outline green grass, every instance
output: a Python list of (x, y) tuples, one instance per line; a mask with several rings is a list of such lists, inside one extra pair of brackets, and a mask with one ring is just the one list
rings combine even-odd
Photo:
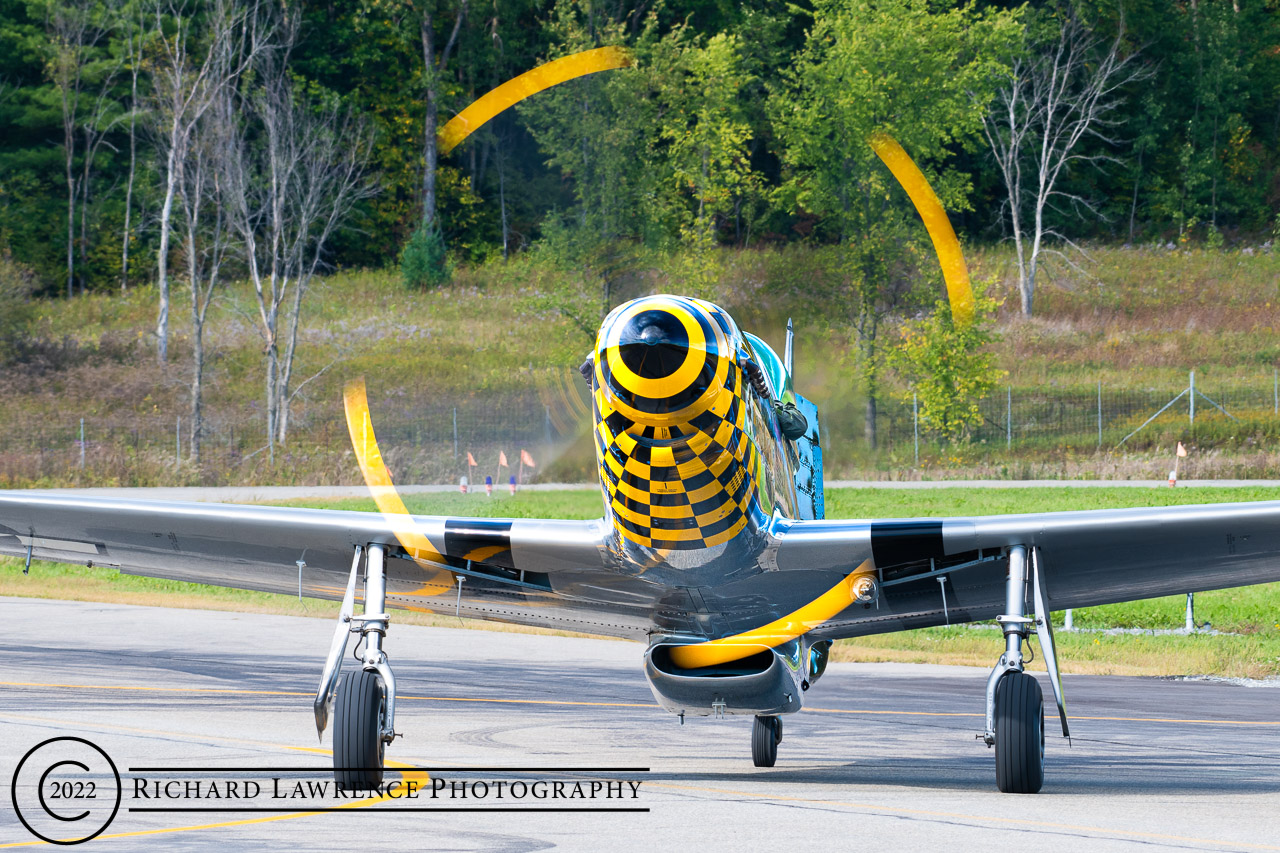
[[(462, 268), (449, 286), (433, 292), (407, 291), (394, 272), (344, 271), (317, 282), (308, 298), (295, 378), (299, 382), (331, 364), (295, 401), (293, 439), (273, 466), (261, 448), (262, 343), (245, 283), (228, 285), (210, 315), (206, 410), (211, 418), (236, 423), (236, 454), (209, 452), (201, 466), (171, 461), (174, 419), (188, 413), (185, 385), (190, 338), (184, 311), (173, 313), (170, 365), (161, 367), (154, 359), (154, 290), (139, 288), (126, 294), (39, 302), (29, 331), (54, 353), (35, 366), (0, 371), (0, 437), (62, 431), (43, 451), (6, 452), (0, 440), (0, 486), (355, 483), (341, 420), (341, 387), (351, 377), (367, 378), (375, 422), (421, 420), (455, 405), (494, 418), (514, 399), (561, 410), (565, 377), (570, 382), (591, 341), (548, 304), (547, 293), (591, 293), (598, 283), (525, 253), (509, 262)], [(1083, 271), (1048, 267), (1040, 279), (1034, 320), (1018, 315), (1015, 276), (1008, 247), (967, 249), (972, 274), (1005, 299), (994, 351), (1017, 400), (1040, 394), (1090, 395), (1100, 381), (1106, 395), (1137, 391), (1173, 397), (1195, 368), (1198, 384), (1209, 395), (1251, 388), (1241, 424), (1203, 413), (1193, 434), (1175, 413), (1151, 426), (1120, 454), (1106, 451), (1123, 435), (1124, 417), (1107, 424), (1103, 454), (1095, 452), (1092, 432), (1020, 436), (1011, 451), (1000, 442), (954, 447), (923, 446), (920, 467), (914, 465), (909, 421), (872, 453), (861, 438), (862, 400), (849, 350), (848, 311), (824, 297), (840, 267), (833, 249), (794, 247), (718, 252), (719, 278), (711, 293), (747, 327), (780, 346), (788, 316), (797, 318), (797, 388), (821, 405), (828, 469), (841, 477), (1160, 478), (1168, 468), (1167, 448), (1182, 439), (1194, 449), (1186, 473), (1199, 477), (1280, 476), (1280, 421), (1269, 408), (1272, 370), (1280, 358), (1275, 332), (1280, 304), (1280, 253), (1097, 248)], [(420, 482), (455, 481), (460, 472), (451, 450), (389, 444), (387, 457)], [(558, 480), (587, 480), (593, 471), (591, 443), (586, 438), (557, 449), (535, 475)], [(683, 258), (650, 252), (623, 298), (652, 290), (678, 290)], [(79, 468), (71, 431), (85, 417), (91, 446), (84, 471)], [(882, 408), (900, 407), (906, 391), (886, 375)], [(118, 429), (111, 446), (96, 444), (95, 430)], [(122, 436), (139, 428), (147, 438), (137, 450)], [(1129, 413), (1139, 423), (1148, 416), (1145, 402)]]
[[(1142, 675), (1211, 675), (1258, 678), (1280, 675), (1280, 583), (1196, 594), (1196, 618), (1234, 636), (1111, 635), (1083, 632), (1057, 635), (1066, 671)], [(828, 517), (867, 518), (974, 515), (1280, 499), (1280, 489), (1240, 488), (1155, 489), (1061, 488), (896, 490), (892, 489), (831, 489), (827, 494)], [(0, 594), (331, 617), (337, 605), (282, 596), (122, 575), (112, 570), (34, 562), (30, 576), (23, 577), (19, 560), (0, 558)], [(929, 662), (987, 666), (996, 658), (1000, 642), (996, 633), (980, 628), (954, 627), (903, 632), (840, 642), (834, 655), (837, 660)], [(409, 510), (417, 514), (591, 519), (600, 515), (600, 494), (594, 490), (551, 492), (523, 492), (514, 497), (487, 498), (449, 493), (405, 496)], [(1075, 611), (1077, 628), (1135, 627), (1170, 630), (1183, 626), (1184, 596), (1174, 596)], [(293, 501), (289, 505), (368, 511), (375, 509), (371, 499)], [(396, 619), (414, 624), (457, 625), (457, 620), (418, 614), (398, 614)]]
[[(601, 517), (603, 508), (601, 493), (594, 489), (551, 491), (522, 491), (510, 497), (504, 488), (495, 490), (497, 497), (489, 498), (476, 494), (465, 495), (455, 492), (404, 495), (403, 499), (407, 509), (412, 513), (422, 515), (458, 515), (470, 517), (551, 518), (588, 520)], [(284, 502), (282, 505), (363, 511), (376, 511), (376, 506), (371, 498), (345, 498), (328, 500), (303, 500)]]
[(826, 493), (827, 516), (834, 518), (987, 515), (1018, 513), (1255, 501), (1280, 499), (1280, 488), (1249, 487), (1245, 488), (1198, 488), (1064, 487), (1025, 488), (833, 489)]
[[(1273, 678), (1280, 674), (1280, 631), (1245, 636), (1191, 635), (1112, 635), (1082, 632), (1069, 633), (1058, 631), (1055, 635), (1060, 663), (1065, 673), (1164, 677), (1198, 675), (1239, 678)], [(1004, 647), (998, 631), (964, 627), (926, 629), (840, 641), (833, 652), (833, 659), (842, 661), (926, 663), (991, 667)], [(1045, 670), (1038, 646), (1034, 641), (1036, 659), (1028, 668), (1039, 671)]]

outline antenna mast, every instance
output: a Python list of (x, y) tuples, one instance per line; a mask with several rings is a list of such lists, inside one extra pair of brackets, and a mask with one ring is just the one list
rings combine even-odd
[(793, 374), (793, 347), (794, 333), (792, 320), (789, 317), (788, 321), (785, 347), (784, 354), (784, 365), (788, 375)]

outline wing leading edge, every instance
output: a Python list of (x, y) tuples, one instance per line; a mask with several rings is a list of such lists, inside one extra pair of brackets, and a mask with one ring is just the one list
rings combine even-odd
[[(881, 594), (875, 604), (855, 604), (812, 630), (813, 638), (836, 638), (995, 618), (1003, 610), (1008, 547), (1018, 544), (1038, 549), (1050, 608), (1056, 610), (1280, 580), (1280, 501), (1267, 502), (937, 519), (780, 521), (771, 563), (752, 595), (771, 588), (783, 598), (827, 589), (870, 557), (881, 582)], [(364, 512), (74, 497), (25, 491), (0, 493), (0, 554), (43, 559), (116, 567), (127, 573), (319, 598), (342, 599), (354, 546), (380, 542), (396, 550), (398, 519)], [(443, 556), (444, 563), (392, 559), (387, 564), (389, 604), (453, 613), (458, 575), (468, 579), (458, 600), (465, 616), (474, 594), (490, 600), (468, 615), (640, 638), (650, 629), (653, 602), (617, 573), (603, 521), (414, 517), (415, 526)], [(758, 626), (761, 611), (749, 606), (739, 630)], [(586, 618), (591, 598), (611, 612), (608, 617)]]
[(850, 570), (870, 555), (883, 583), (879, 605), (854, 605), (815, 633), (833, 638), (995, 618), (1003, 610), (1008, 547), (1018, 545), (1037, 548), (1042, 562), (1048, 602), (1052, 609), (1078, 608), (1167, 595), (1280, 581), (1280, 501), (1150, 508), (1061, 512), (965, 518), (792, 522), (781, 535), (776, 557), (779, 570)]
[[(384, 544), (394, 548), (406, 519), (390, 519), (380, 513), (257, 506), (108, 499), (12, 491), (0, 493), (0, 554), (41, 559), (114, 567), (128, 573), (254, 590), (341, 599), (347, 582), (353, 550), (357, 545)], [(446, 560), (439, 566), (405, 559), (389, 561), (388, 582), (426, 597), (454, 590), (456, 574), (474, 574), (516, 587), (536, 587), (552, 573), (602, 569), (606, 561), (605, 530), (599, 521), (455, 518), (414, 516), (411, 523)]]

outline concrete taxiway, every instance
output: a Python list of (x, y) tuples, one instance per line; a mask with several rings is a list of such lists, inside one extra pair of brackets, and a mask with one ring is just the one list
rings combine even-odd
[[(624, 642), (394, 625), (386, 644), (399, 680), (398, 739), (387, 758), (427, 770), (398, 771), (430, 788), (432, 780), (497, 783), (622, 781), (639, 783), (637, 795), (608, 800), (495, 797), (393, 799), (340, 804), (307, 799), (305, 806), (338, 808), (327, 812), (140, 812), (138, 807), (302, 808), (286, 799), (139, 799), (137, 778), (219, 781), (280, 779), (286, 792), (296, 780), (325, 780), (330, 758), (316, 740), (310, 702), (334, 626), (326, 620), (0, 597), (0, 776), (7, 788), (24, 753), (49, 738), (80, 736), (112, 757), (123, 779), (122, 807), (105, 832), (79, 849), (525, 850), (994, 850), (998, 844), (1048, 850), (1280, 850), (1280, 691), (1224, 683), (1068, 675), (1067, 689), (1074, 739), (1069, 747), (1050, 718), (1047, 781), (1040, 796), (1002, 795), (995, 791), (992, 754), (973, 737), (980, 730), (985, 670), (955, 667), (835, 664), (807, 696), (808, 711), (787, 718), (776, 768), (754, 769), (749, 758), (750, 718), (678, 720), (656, 708), (640, 671), (640, 646)], [(5, 796), (0, 804), (0, 847), (33, 842)], [(13, 794), (24, 814), (39, 810), (29, 762)], [(534, 812), (536, 808), (647, 808), (643, 811)], [(109, 788), (109, 772), (94, 779)]]

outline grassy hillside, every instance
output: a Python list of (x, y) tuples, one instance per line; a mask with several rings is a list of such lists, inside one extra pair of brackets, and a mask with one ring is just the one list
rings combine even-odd
[[(1280, 583), (1197, 594), (1197, 620), (1227, 635), (1129, 635), (1087, 630), (1057, 634), (1067, 672), (1142, 675), (1209, 675), (1258, 678), (1280, 675)], [(919, 491), (838, 489), (827, 494), (830, 517), (899, 517), (917, 515), (966, 515), (1274, 499), (1280, 498), (1280, 489), (1135, 489), (1131, 488), (957, 489)], [(123, 575), (108, 569), (34, 562), (30, 576), (22, 576), (20, 560), (0, 558), (0, 594), (36, 597), (287, 614), (334, 618), (336, 604), (276, 595)], [(925, 662), (991, 666), (1002, 647), (996, 631), (961, 626), (915, 631), (843, 641), (836, 646), (836, 660)], [(478, 516), (586, 518), (599, 517), (600, 495), (594, 490), (554, 492), (522, 492), (512, 499), (439, 494), (407, 496), (406, 502), (412, 513)], [(1183, 627), (1184, 597), (1174, 596), (1075, 611), (1075, 626), (1082, 629), (1124, 628), (1173, 629)], [(459, 626), (457, 619), (396, 611), (397, 623)], [(299, 505), (372, 511), (371, 499), (294, 502)], [(466, 621), (467, 626), (495, 630), (533, 630)]]
[[(589, 479), (591, 447), (583, 438), (585, 394), (575, 371), (591, 342), (567, 315), (595, 322), (597, 281), (527, 254), (511, 262), (459, 270), (452, 285), (432, 293), (407, 292), (390, 272), (342, 272), (318, 282), (307, 298), (295, 384), (309, 379), (294, 401), (294, 436), (273, 462), (266, 457), (262, 407), (262, 343), (250, 294), (242, 283), (227, 288), (211, 313), (206, 408), (210, 421), (202, 466), (175, 462), (174, 438), (188, 412), (189, 334), (182, 292), (175, 292), (170, 364), (156, 364), (153, 336), (155, 293), (150, 290), (39, 303), (28, 331), (34, 342), (23, 361), (0, 369), (0, 486), (42, 484), (302, 483), (355, 481), (341, 413), (341, 388), (350, 377), (366, 378), (375, 423), (396, 474), (408, 480), (447, 482), (468, 471), (460, 461), (470, 449), (482, 458), (481, 478), (499, 450), (530, 446), (543, 479)], [(702, 292), (727, 306), (743, 325), (780, 346), (787, 316), (797, 317), (797, 387), (821, 405), (829, 476), (910, 477), (1163, 477), (1173, 441), (1185, 440), (1194, 452), (1182, 469), (1190, 476), (1280, 476), (1280, 419), (1272, 412), (1273, 369), (1280, 360), (1280, 256), (1265, 252), (1106, 248), (1094, 250), (1083, 270), (1049, 267), (1041, 276), (1035, 319), (1019, 317), (1012, 259), (1005, 249), (975, 249), (968, 254), (975, 279), (991, 279), (1003, 302), (996, 352), (1015, 406), (1014, 446), (1004, 447), (1004, 388), (983, 406), (990, 420), (970, 445), (941, 447), (924, 440), (919, 467), (914, 461), (908, 389), (889, 386), (881, 402), (881, 449), (870, 453), (862, 436), (863, 400), (854, 383), (844, 306), (812, 297), (836, 274), (831, 250), (795, 248), (724, 252)], [(687, 258), (655, 255), (638, 258), (613, 299), (657, 291), (683, 291), (692, 267)], [(1181, 403), (1117, 453), (1112, 444), (1185, 386), (1191, 368), (1202, 391), (1226, 403), (1238, 420), (1228, 420), (1201, 401), (1194, 433)], [(1091, 409), (1099, 382), (1104, 392), (1108, 419), (1100, 453)], [(79, 468), (79, 419), (86, 422), (85, 466)], [(460, 439), (456, 455), (453, 440), (455, 408)], [(1075, 434), (1063, 425), (1068, 416), (1079, 422)]]

